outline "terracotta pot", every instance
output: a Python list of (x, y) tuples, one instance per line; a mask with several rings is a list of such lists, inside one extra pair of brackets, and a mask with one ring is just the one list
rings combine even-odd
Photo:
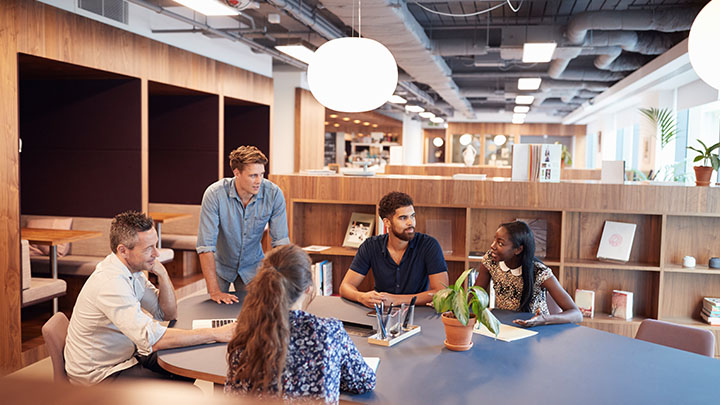
[(473, 327), (477, 318), (472, 313), (467, 326), (462, 325), (452, 314), (452, 312), (444, 312), (441, 318), (445, 327), (446, 337), (444, 344), (448, 349), (456, 351), (465, 351), (471, 348), (473, 344), (472, 341)]
[(709, 186), (713, 170), (711, 166), (695, 166), (694, 169), (696, 177), (696, 186)]

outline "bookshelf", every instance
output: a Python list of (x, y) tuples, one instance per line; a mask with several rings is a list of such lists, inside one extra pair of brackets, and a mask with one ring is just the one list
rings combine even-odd
[[(720, 296), (720, 271), (707, 266), (710, 257), (720, 255), (720, 188), (712, 187), (660, 186), (645, 184), (608, 185), (590, 181), (547, 183), (457, 180), (442, 176), (377, 176), (370, 178), (335, 176), (310, 176), (293, 174), (270, 176), (283, 189), (287, 202), (292, 241), (302, 246), (313, 244), (332, 246), (330, 250), (311, 255), (314, 260), (334, 260), (334, 288), (338, 287), (353, 258), (354, 249), (340, 248), (351, 212), (377, 213), (377, 201), (389, 191), (403, 191), (414, 198), (417, 217), (417, 230), (437, 238), (445, 253), (451, 283), (464, 269), (477, 265), (477, 259), (469, 257), (470, 252), (487, 250), (499, 224), (521, 218), (547, 220), (547, 256), (543, 259), (572, 297), (577, 289), (595, 290), (596, 311), (594, 319), (585, 319), (583, 325), (633, 338), (643, 319), (652, 318), (705, 328), (715, 333), (720, 354), (720, 327), (707, 325), (699, 315), (703, 296)], [(596, 255), (604, 223), (608, 221), (636, 223), (637, 227), (630, 258), (627, 263), (615, 263), (596, 260)], [(612, 289), (632, 291), (634, 295), (634, 319), (622, 320), (610, 317)], [(684, 269), (681, 265), (684, 255), (693, 255), (699, 264), (693, 269)], [(369, 289), (373, 284), (367, 281), (362, 287)]]

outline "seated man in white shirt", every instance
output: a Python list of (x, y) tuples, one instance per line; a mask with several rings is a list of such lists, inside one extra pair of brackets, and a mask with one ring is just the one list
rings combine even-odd
[[(157, 247), (158, 237), (152, 220), (142, 213), (129, 211), (118, 215), (113, 219), (110, 232), (111, 253), (99, 264), (84, 285), (77, 299), (69, 325), (64, 352), (68, 377), (72, 383), (86, 385), (123, 378), (150, 377), (154, 378), (183, 379), (160, 368), (157, 364), (157, 350), (215, 342), (229, 342), (234, 330), (234, 323), (219, 328), (188, 330), (170, 329), (160, 324), (158, 320), (171, 320), (177, 317), (177, 304), (173, 286), (166, 270), (156, 259), (159, 253)], [(149, 282), (144, 274), (145, 269), (158, 277), (158, 288)]]

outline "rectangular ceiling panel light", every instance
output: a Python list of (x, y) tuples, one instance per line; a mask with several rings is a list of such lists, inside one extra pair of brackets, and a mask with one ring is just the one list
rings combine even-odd
[(305, 46), (301, 44), (296, 44), (294, 45), (282, 45), (274, 46), (277, 50), (305, 63), (309, 65), (314, 55), (314, 51)]
[(534, 96), (524, 95), (518, 95), (517, 97), (516, 95), (515, 103), (517, 104), (524, 105), (528, 105), (532, 104), (534, 100)]
[(407, 112), (412, 112), (419, 113), (425, 111), (424, 108), (416, 105), (407, 105), (406, 104), (405, 109)]
[(239, 11), (215, 0), (173, 0), (182, 5), (207, 16), (217, 16), (238, 15)]
[(526, 114), (513, 114), (512, 123), (515, 124), (523, 124), (525, 120)]
[(515, 106), (513, 112), (516, 113), (528, 113), (530, 108), (529, 106)]
[(521, 90), (536, 90), (540, 87), (542, 80), (541, 78), (519, 78), (518, 81), (518, 89)]
[(398, 104), (404, 104), (408, 101), (406, 99), (398, 95), (393, 95), (387, 100), (391, 103)]
[(556, 43), (525, 43), (523, 47), (523, 54), (522, 61), (525, 63), (542, 63), (551, 62), (554, 51), (557, 45)]

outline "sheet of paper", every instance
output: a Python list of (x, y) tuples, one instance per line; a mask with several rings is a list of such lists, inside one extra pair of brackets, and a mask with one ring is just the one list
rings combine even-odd
[(302, 249), (309, 252), (317, 252), (329, 249), (330, 247), (331, 246), (312, 245), (305, 247)]
[[(509, 342), (529, 337), (537, 334), (538, 332), (529, 329), (511, 326), (504, 324), (500, 324), (500, 330), (497, 339), (507, 342)], [(478, 322), (475, 324), (474, 333), (490, 337), (495, 338), (494, 334), (488, 330), (485, 326)]]
[(377, 371), (378, 366), (380, 361), (380, 357), (363, 357), (368, 366), (374, 370), (372, 371)]

